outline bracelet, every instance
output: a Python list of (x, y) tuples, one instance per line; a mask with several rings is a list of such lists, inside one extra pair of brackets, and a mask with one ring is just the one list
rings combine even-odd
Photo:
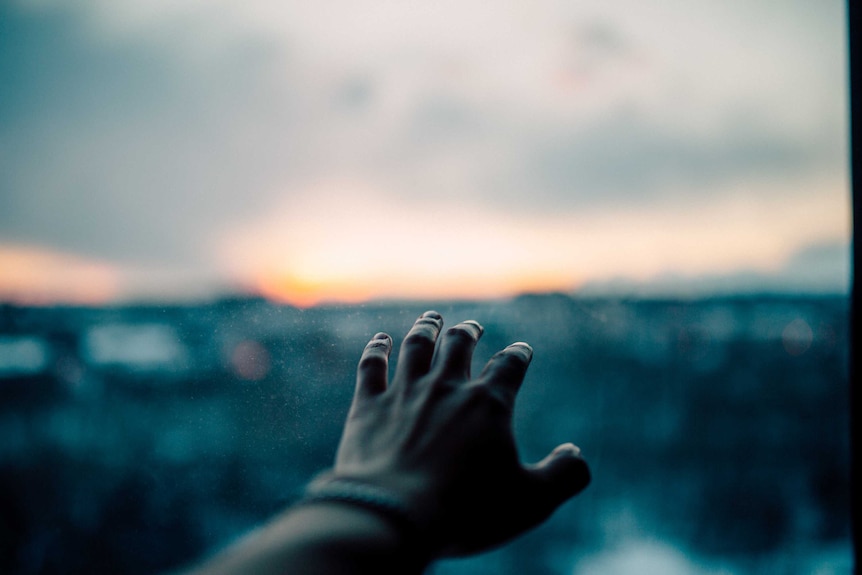
[(320, 502), (340, 502), (355, 505), (378, 513), (394, 521), (410, 530), (414, 535), (418, 535), (422, 532), (419, 521), (415, 517), (410, 509), (400, 497), (388, 490), (359, 480), (344, 478), (328, 478), (324, 476), (310, 483), (298, 505)]

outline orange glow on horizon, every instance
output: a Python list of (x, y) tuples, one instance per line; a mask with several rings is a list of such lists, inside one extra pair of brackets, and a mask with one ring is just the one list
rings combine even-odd
[(308, 308), (324, 302), (353, 303), (360, 303), (369, 299), (369, 294), (355, 286), (347, 284), (329, 284), (318, 281), (300, 279), (286, 275), (268, 275), (261, 278), (258, 283), (257, 288), (262, 295), (268, 299), (302, 308)]
[(32, 247), (0, 245), (0, 301), (8, 301), (28, 305), (46, 305), (60, 303), (102, 305), (115, 300), (118, 295), (118, 279), (115, 270), (107, 264), (86, 259), (78, 256)]
[(713, 205), (695, 211), (686, 205), (594, 214), (562, 213), (550, 216), (515, 215), (485, 207), (452, 203), (432, 203), (400, 197), (365, 182), (325, 181), (285, 193), (286, 201), (255, 220), (243, 222), (226, 234), (219, 253), (228, 273), (270, 299), (303, 307), (329, 302), (355, 303), (373, 300), (482, 299), (508, 297), (522, 293), (571, 292), (590, 282), (613, 280), (644, 282), (668, 273), (689, 276), (730, 273), (751, 269), (769, 274), (779, 269), (797, 247), (788, 238), (838, 238), (850, 235), (834, 201), (847, 201), (837, 193), (811, 204), (803, 197), (784, 193), (781, 205), (770, 201), (753, 202), (745, 192), (725, 194)]
[(356, 304), (375, 300), (436, 299), (478, 300), (510, 297), (525, 293), (570, 292), (577, 287), (567, 279), (550, 275), (496, 276), (478, 273), (459, 276), (444, 274), (431, 278), (376, 278), (358, 277), (351, 279), (308, 280), (290, 274), (264, 274), (257, 283), (257, 289), (262, 296), (275, 301), (305, 308), (327, 303)]
[(483, 206), (405, 198), (363, 182), (324, 181), (285, 193), (286, 200), (256, 219), (241, 223), (224, 235), (218, 258), (225, 264), (225, 272), (269, 299), (304, 307), (325, 303), (354, 303), (376, 300), (493, 299), (525, 293), (572, 292), (594, 281), (648, 282), (667, 273), (688, 277), (730, 274), (746, 271), (768, 274), (777, 272), (803, 241), (848, 238), (848, 225), (840, 219), (842, 197), (838, 192), (812, 203), (802, 195), (794, 196), (782, 187), (782, 204), (766, 199), (755, 201), (743, 191), (718, 195), (715, 203), (695, 210), (686, 204), (588, 214), (517, 215)]
[(828, 193), (813, 203), (803, 195), (783, 194), (781, 203), (753, 199), (742, 190), (695, 210), (686, 205), (588, 214), (566, 213), (538, 216), (515, 214), (480, 206), (406, 199), (366, 185), (326, 182), (286, 194), (287, 201), (256, 218), (241, 221), (220, 235), (198, 269), (178, 264), (163, 267), (126, 263), (111, 264), (65, 252), (30, 246), (0, 244), (0, 300), (36, 305), (66, 303), (97, 305), (139, 299), (205, 298), (231, 291), (252, 293), (303, 308), (325, 303), (352, 304), (377, 300), (472, 300), (508, 298), (522, 293), (573, 292), (583, 287), (647, 283), (668, 274), (691, 278), (750, 273), (767, 275), (779, 272), (797, 250), (813, 243), (847, 241), (850, 234), (844, 195)]

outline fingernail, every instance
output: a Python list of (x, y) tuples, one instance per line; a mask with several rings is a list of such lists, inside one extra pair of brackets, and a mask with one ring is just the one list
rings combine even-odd
[(511, 344), (506, 348), (511, 348), (516, 347), (523, 350), (527, 355), (530, 360), (533, 355), (533, 349), (530, 345), (525, 342), (516, 342)]
[(419, 317), (422, 318), (430, 318), (439, 320), (443, 318), (442, 317), (438, 312), (431, 310), (425, 312)]
[(390, 340), (391, 338), (389, 335), (383, 332), (379, 332), (373, 336), (372, 340)]
[(469, 324), (475, 326), (479, 331), (479, 335), (481, 335), (485, 332), (483, 326), (476, 321), (474, 320), (467, 320), (460, 323), (465, 324)]
[(564, 452), (568, 452), (575, 457), (582, 458), (581, 451), (579, 447), (571, 443), (566, 443), (557, 447), (554, 451), (560, 454)]

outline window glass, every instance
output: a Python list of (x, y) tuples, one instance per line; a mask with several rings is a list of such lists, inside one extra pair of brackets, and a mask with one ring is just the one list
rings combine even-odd
[(537, 350), (514, 416), (523, 460), (536, 461), (562, 441), (580, 444), (593, 470), (593, 484), (542, 527), (494, 553), (436, 564), (433, 573), (850, 573), (847, 392), (849, 247), (845, 4), (836, 0), (636, 2), (375, 2), (331, 0), (317, 2), (88, 0), (76, 3), (19, 1), (0, 3), (0, 457), (0, 572), (152, 572), (179, 565), (223, 545), (297, 499), (309, 477), (330, 465), (352, 393), (356, 361), (366, 341), (379, 330), (400, 338), (422, 310), (437, 309), (449, 324), (472, 317), (485, 325), (474, 368), (511, 341), (526, 340)]

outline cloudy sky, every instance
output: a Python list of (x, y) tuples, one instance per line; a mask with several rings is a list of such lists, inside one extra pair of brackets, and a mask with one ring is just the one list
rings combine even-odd
[(500, 297), (523, 291), (691, 290), (746, 291), (760, 289), (845, 291), (848, 280), (849, 207), (844, 3), (839, 0), (487, 1), (243, 0), (9, 0), (0, 3), (0, 300), (97, 302), (135, 298), (192, 298), (238, 290), (257, 292), (295, 303), (376, 298)]

